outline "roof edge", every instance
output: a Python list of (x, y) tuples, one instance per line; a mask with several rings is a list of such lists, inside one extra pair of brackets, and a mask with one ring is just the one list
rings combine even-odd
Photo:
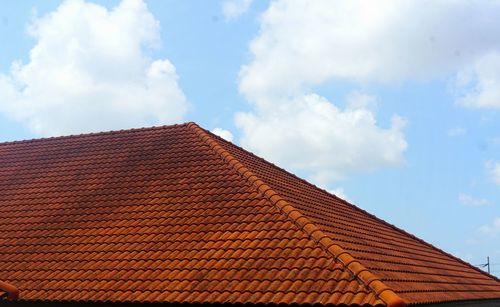
[(268, 163), (309, 186), (310, 186), (320, 191), (324, 194), (330, 197), (334, 197), (338, 200), (356, 210), (362, 213), (367, 215), (376, 220), (404, 235), (408, 236), (417, 241), (457, 261), (482, 274), (497, 281), (500, 281), (500, 278), (494, 275), (490, 274), (452, 254), (428, 242), (405, 230), (377, 216), (338, 196), (312, 183), (281, 167), (260, 157), (249, 151), (244, 149), (239, 146), (228, 141), (218, 136), (215, 136), (215, 139), (230, 143), (235, 146), (258, 159)]
[(135, 132), (139, 132), (147, 130), (157, 130), (176, 127), (187, 126), (190, 122), (184, 122), (186, 123), (181, 123), (165, 125), (151, 126), (132, 128), (119, 129), (100, 131), (79, 133), (75, 134), (67, 134), (54, 136), (40, 137), (36, 138), (15, 140), (7, 141), (0, 141), (0, 146), (27, 143), (32, 143), (36, 142), (57, 140), (64, 139), (70, 139), (86, 137), (92, 137), (106, 135), (112, 135), (118, 133), (124, 132), (128, 132), (132, 133)]
[(196, 124), (190, 121), (186, 126), (191, 129), (224, 160), (252, 184), (272, 203), (277, 207), (279, 211), (288, 217), (296, 225), (322, 248), (325, 252), (344, 265), (346, 269), (352, 273), (354, 277), (361, 281), (366, 287), (374, 292), (380, 299), (386, 303), (388, 307), (404, 307), (406, 304), (403, 299), (396, 294), (393, 289), (384, 284), (383, 282), (365, 267), (348, 252), (336, 243), (298, 210), (291, 205), (270, 187), (260, 179), (214, 140), (211, 134)]
[(10, 284), (2, 281), (0, 281), (0, 290), (5, 291), (6, 293), (6, 297), (11, 300), (17, 300), (19, 297), (19, 292), (18, 288), (13, 285)]

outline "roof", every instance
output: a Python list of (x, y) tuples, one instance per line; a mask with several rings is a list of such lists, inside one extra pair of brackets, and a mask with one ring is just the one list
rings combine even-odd
[[(500, 281), (493, 277), (350, 204), (320, 189), (191, 123), (186, 124), (6, 143), (0, 143), (0, 281), (19, 289), (19, 301), (147, 302), (304, 304), (374, 306), (400, 306), (417, 303), (500, 298)], [(12, 293), (13, 289), (0, 284), (0, 292)]]
[(13, 300), (17, 299), (19, 294), (19, 290), (14, 286), (10, 284), (0, 281), (0, 300), (7, 299)]

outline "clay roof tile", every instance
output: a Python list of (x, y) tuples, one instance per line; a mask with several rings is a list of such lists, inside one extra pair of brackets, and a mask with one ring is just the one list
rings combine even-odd
[(383, 306), (396, 307), (414, 303), (500, 298), (500, 281), (407, 233), (271, 164), (191, 123), (186, 124), (5, 143), (0, 143), (0, 253), (8, 255), (0, 260), (0, 296), (17, 299), (17, 286), (22, 300), (65, 301), (243, 303)]

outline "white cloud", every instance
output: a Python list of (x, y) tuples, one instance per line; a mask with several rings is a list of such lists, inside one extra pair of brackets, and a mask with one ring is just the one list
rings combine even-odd
[(29, 31), (36, 41), (36, 45), (31, 49), (28, 63), (13, 63), (10, 74), (0, 74), (0, 111), (8, 116), (25, 124), (34, 132), (44, 135), (55, 135), (169, 123), (180, 121), (187, 109), (186, 98), (177, 83), (178, 76), (172, 63), (165, 59), (154, 60), (149, 56), (151, 49), (159, 45), (159, 23), (141, 0), (125, 0), (111, 10), (98, 5), (79, 0), (69, 0), (64, 2), (54, 11), (34, 21), (30, 26)]
[(347, 109), (353, 110), (360, 109), (364, 109), (373, 110), (376, 108), (377, 104), (377, 98), (374, 96), (359, 92), (360, 91), (354, 91), (349, 94), (346, 98)]
[(450, 137), (455, 137), (464, 135), (466, 133), (466, 129), (465, 129), (461, 127), (454, 127), (456, 128), (451, 128), (447, 131), (447, 135)]
[[(396, 9), (378, 10), (379, 4), (355, 2), (305, 1), (273, 1), (261, 18), (261, 30), (250, 46), (252, 61), (240, 69), (239, 90), (255, 108), (250, 112), (236, 114), (236, 126), (243, 131), (241, 144), (270, 160), (297, 171), (306, 171), (312, 176), (311, 180), (323, 185), (358, 171), (369, 171), (384, 167), (398, 166), (404, 162), (403, 154), (407, 146), (403, 132), (404, 120), (395, 114), (389, 127), (383, 128), (377, 122), (374, 112), (377, 102), (376, 97), (356, 91), (346, 96), (345, 109), (312, 92), (311, 88), (331, 78), (345, 77), (349, 79), (389, 79), (406, 73), (399, 64), (394, 64), (392, 55), (384, 54), (384, 42), (391, 43), (391, 38), (385, 38), (386, 19), (393, 19), (391, 13)], [(412, 61), (404, 62), (408, 65), (420, 69), (421, 65), (413, 65)], [(393, 6), (391, 1), (381, 6), (388, 9)], [(381, 48), (365, 48), (372, 44)]]
[(500, 145), (500, 137), (492, 137), (494, 138), (490, 138), (489, 141), (492, 145), (496, 146)]
[(249, 9), (251, 4), (252, 4), (253, 0), (228, 0), (224, 2), (222, 6), (223, 14), (226, 20), (232, 20), (236, 19), (242, 15)]
[(378, 127), (373, 114), (366, 109), (342, 110), (316, 94), (311, 94), (296, 98), (292, 101), (267, 109), (251, 113), (239, 113), (236, 117), (236, 125), (244, 132), (240, 143), (245, 147), (272, 161), (296, 170), (305, 170), (311, 172), (315, 182), (324, 185), (330, 181), (340, 179), (349, 172), (372, 170), (382, 167), (399, 165), (405, 161), (402, 155), (407, 146), (402, 131), (405, 122), (399, 117), (394, 117), (390, 128), (384, 129)]
[(464, 206), (477, 207), (485, 206), (490, 204), (490, 201), (486, 199), (482, 198), (476, 198), (471, 196), (464, 193), (459, 193), (458, 198), (459, 202)]
[(230, 142), (234, 141), (233, 140), (233, 134), (228, 130), (227, 130), (220, 128), (214, 128), (211, 132), (218, 136), (219, 136), (224, 139)]
[(479, 231), (484, 234), (490, 235), (491, 236), (495, 236), (500, 234), (500, 217), (496, 217), (491, 225), (484, 225), (479, 228)]
[(491, 177), (491, 178), (495, 184), (500, 185), (500, 162), (491, 160), (486, 162), (486, 167)]
[[(241, 67), (239, 78), (239, 90), (252, 105), (253, 111), (236, 115), (236, 125), (243, 130), (242, 144), (260, 154), (287, 167), (313, 172), (314, 177), (332, 180), (353, 171), (362, 171), (401, 164), (406, 143), (401, 124), (394, 124), (388, 128), (382, 128), (375, 120), (376, 99), (369, 95), (355, 92), (345, 100), (346, 109), (342, 109), (314, 93), (315, 87), (330, 81), (343, 80), (353, 83), (392, 83), (407, 80), (426, 80), (443, 79), (450, 80), (452, 92), (459, 104), (470, 107), (495, 108), (500, 106), (500, 20), (497, 13), (500, 9), (500, 2), (495, 0), (422, 1), (418, 0), (402, 1), (383, 0), (374, 2), (363, 0), (344, 1), (274, 0), (260, 17), (260, 32), (250, 44), (251, 61)], [(450, 136), (458, 136), (466, 131), (457, 129), (448, 131)]]
[(350, 201), (346, 194), (343, 187), (338, 187), (334, 189), (329, 189), (327, 190), (329, 193), (334, 195), (344, 200), (349, 202)]
[(479, 108), (500, 108), (500, 49), (499, 51), (488, 54), (478, 59), (472, 67), (460, 71), (455, 80), (456, 92), (458, 99), (458, 103), (466, 107)]
[(481, 107), (498, 107), (498, 88), (500, 39), (500, 20), (497, 13), (500, 9), (500, 1), (418, 1), (363, 1), (298, 0), (292, 1), (278, 0), (272, 2), (262, 17), (260, 34), (251, 42), (252, 62), (242, 68), (240, 76), (240, 90), (250, 101), (260, 104), (265, 96), (269, 102), (274, 98), (300, 93), (329, 79), (338, 78), (354, 81), (368, 81), (383, 82), (410, 79), (431, 79), (469, 70), (475, 77), (470, 78), (469, 87), (457, 86), (461, 93), (456, 97), (461, 103)]

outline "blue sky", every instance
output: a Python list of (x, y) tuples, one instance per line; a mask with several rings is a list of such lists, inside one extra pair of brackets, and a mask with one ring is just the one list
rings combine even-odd
[[(368, 2), (290, 1), (87, 1), (20, 1), (4, 3), (0, 15), (0, 141), (194, 121), (211, 130), (215, 129), (238, 144), (343, 197), (374, 214), (473, 264), (483, 263), (488, 255), (495, 264), (500, 262), (500, 60), (500, 4), (495, 1), (457, 1), (453, 3), (439, 1), (431, 7), (426, 1), (384, 2), (372, 8)], [(500, 276), (500, 264), (491, 268)]]

